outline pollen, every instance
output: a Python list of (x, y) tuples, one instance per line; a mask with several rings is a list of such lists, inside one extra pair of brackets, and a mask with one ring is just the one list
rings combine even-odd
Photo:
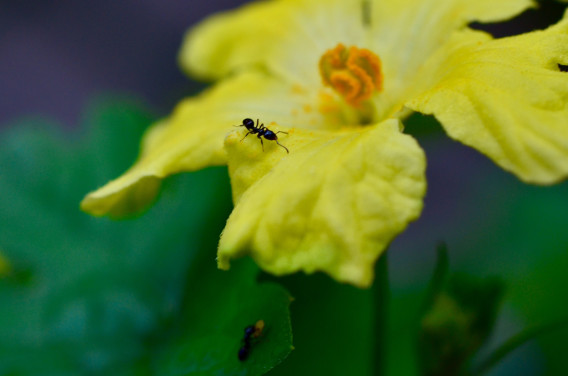
[(359, 107), (362, 102), (370, 98), (374, 92), (381, 92), (383, 84), (383, 77), (381, 67), (381, 61), (379, 57), (369, 50), (360, 48), (353, 46), (347, 48), (342, 44), (338, 44), (336, 47), (325, 52), (320, 59), (319, 65), (320, 71), (324, 85), (331, 87), (351, 105)]

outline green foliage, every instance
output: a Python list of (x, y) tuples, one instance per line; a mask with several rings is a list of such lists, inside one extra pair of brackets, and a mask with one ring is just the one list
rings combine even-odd
[[(511, 284), (508, 294), (513, 305), (523, 312), (526, 324), (529, 329), (568, 319), (568, 306), (565, 302), (568, 295), (568, 253), (568, 247), (564, 248), (564, 252), (555, 254), (549, 251), (555, 248), (547, 246), (544, 250), (544, 254), (553, 256), (544, 257), (533, 264), (533, 269), (527, 272), (518, 280)], [(545, 375), (561, 375), (566, 368), (566, 343), (568, 336), (568, 325), (563, 325), (551, 331), (547, 330), (533, 342), (538, 344), (547, 365)], [(558, 231), (563, 227), (564, 223), (558, 223)]]
[[(234, 365), (243, 327), (261, 315), (267, 322), (266, 336), (253, 351), (250, 361), (240, 366), (241, 374), (259, 374), (259, 367), (269, 368), (283, 359), (291, 347), (287, 293), (276, 285), (256, 285), (257, 270), (249, 265), (229, 272), (216, 271), (215, 250), (218, 237), (231, 207), (226, 169), (219, 168), (177, 176), (166, 181), (157, 204), (141, 217), (121, 222), (92, 217), (79, 211), (78, 205), (84, 195), (124, 171), (135, 159), (140, 137), (153, 117), (132, 102), (108, 101), (96, 104), (87, 115), (87, 136), (82, 140), (73, 140), (63, 135), (56, 127), (40, 119), (30, 119), (17, 123), (0, 137), (0, 249), (12, 267), (11, 274), (0, 280), (0, 375), (76, 375), (80, 374), (153, 375), (161, 348), (188, 358), (203, 357), (207, 348), (212, 349), (207, 361), (221, 369)], [(215, 342), (203, 342), (205, 333), (215, 333)], [(182, 324), (185, 329), (182, 336), (175, 330)], [(192, 374), (174, 370), (170, 374)], [(257, 365), (255, 357), (264, 359)]]
[[(261, 375), (286, 358), (292, 349), (291, 343), (292, 335), (288, 309), (290, 302), (290, 297), (284, 289), (273, 283), (256, 283), (254, 278), (258, 272), (256, 265), (249, 259), (235, 263), (230, 272), (217, 271), (209, 258), (195, 264), (188, 285), (186, 310), (181, 316), (181, 321), (174, 331), (182, 334), (163, 350), (164, 354), (158, 368), (157, 375)], [(239, 361), (237, 356), (246, 326), (255, 324), (259, 320), (266, 322), (261, 337), (252, 345), (248, 358), (244, 361)]]
[(442, 128), (440, 124), (436, 120), (433, 116), (429, 115), (424, 115), (420, 113), (412, 113), (404, 122), (404, 132), (420, 139), (430, 137), (445, 136)]
[(469, 360), (488, 338), (492, 331), (503, 296), (503, 283), (497, 279), (480, 279), (461, 274), (449, 274), (447, 251), (443, 245), (438, 252), (438, 263), (432, 278), (431, 289), (425, 310), (420, 322), (420, 331), (418, 339), (418, 352), (422, 375), (457, 375), (462, 373)]
[[(372, 290), (361, 290), (335, 282), (324, 275), (294, 275), (276, 280), (290, 291), (295, 300), (269, 276), (269, 282), (258, 282), (258, 268), (249, 260), (237, 261), (229, 272), (218, 271), (214, 260), (217, 241), (231, 208), (227, 171), (221, 167), (168, 178), (157, 201), (143, 216), (120, 222), (93, 217), (78, 211), (78, 203), (86, 193), (118, 175), (131, 165), (138, 150), (138, 140), (153, 117), (134, 104), (116, 101), (96, 104), (86, 116), (86, 136), (79, 141), (61, 133), (56, 126), (38, 118), (22, 121), (0, 136), (0, 253), (10, 261), (11, 274), (0, 279), (0, 375), (263, 375), (371, 375), (376, 352), (377, 300)], [(483, 275), (500, 273), (507, 282), (507, 302), (525, 321), (512, 334), (534, 333), (549, 374), (560, 374), (564, 369), (566, 325), (547, 331), (529, 331), (568, 316), (562, 297), (568, 296), (566, 244), (567, 184), (549, 188), (529, 187), (492, 168), (464, 197), (468, 216), (486, 201), (492, 210), (484, 210), (483, 221), (432, 226), (442, 232), (434, 235), (450, 239), (453, 260), (461, 258), (464, 272)], [(429, 291), (423, 278), (402, 289), (393, 287), (389, 304), (387, 375), (435, 373), (438, 366), (466, 365), (491, 331), (501, 296), (500, 284), (478, 278), (449, 277), (447, 254), (441, 251)], [(267, 326), (244, 363), (236, 359), (245, 327), (262, 318)], [(406, 130), (428, 138), (440, 132), (428, 117), (413, 118)], [(293, 320), (295, 350), (291, 352), (292, 340), (289, 305)], [(497, 344), (507, 343), (510, 333), (496, 340)], [(423, 250), (423, 239), (418, 237), (416, 249)], [(415, 346), (420, 332), (422, 346)], [(506, 356), (513, 359), (517, 350)]]
[(374, 324), (373, 309), (373, 296), (371, 290), (361, 290), (349, 285), (342, 285), (319, 273), (311, 276), (300, 274), (278, 279), (289, 290), (294, 298), (291, 308), (291, 313), (294, 332), (294, 343), (295, 349), (285, 362), (271, 371), (269, 376), (300, 375), (370, 375), (372, 371), (374, 342), (372, 328)]

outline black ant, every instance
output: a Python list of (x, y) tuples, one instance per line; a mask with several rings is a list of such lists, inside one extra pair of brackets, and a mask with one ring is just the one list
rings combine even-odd
[(283, 145), (278, 142), (278, 138), (275, 134), (281, 133), (288, 134), (288, 132), (280, 131), (276, 132), (276, 133), (270, 130), (263, 125), (265, 124), (259, 124), (259, 118), (256, 122), (256, 127), (253, 120), (249, 118), (243, 120), (242, 125), (236, 125), (236, 127), (244, 126), (249, 131), (241, 141), (241, 142), (250, 134), (257, 134), (257, 136), (261, 142), (263, 152), (264, 150), (262, 137), (268, 140), (274, 140), (277, 144), (285, 149), (288, 154), (289, 150)]
[(250, 353), (251, 349), (251, 341), (258, 339), (261, 335), (265, 325), (263, 320), (258, 320), (255, 325), (251, 325), (247, 326), (244, 330), (244, 336), (241, 342), (243, 344), (238, 353), (238, 357), (241, 362), (247, 359)]

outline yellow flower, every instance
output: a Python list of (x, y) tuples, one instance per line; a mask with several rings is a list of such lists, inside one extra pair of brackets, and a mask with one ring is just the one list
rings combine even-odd
[[(568, 63), (568, 18), (548, 29), (510, 38), (493, 40), (490, 35), (466, 27), (472, 21), (488, 22), (508, 19), (533, 5), (530, 0), (359, 0), (274, 0), (253, 3), (237, 10), (215, 15), (187, 34), (180, 56), (182, 66), (191, 76), (220, 82), (199, 96), (182, 101), (170, 117), (151, 128), (145, 136), (139, 161), (125, 174), (84, 198), (81, 208), (96, 215), (120, 215), (140, 208), (155, 196), (161, 179), (168, 175), (228, 163), (235, 206), (221, 237), (218, 253), (219, 267), (227, 269), (231, 258), (250, 254), (263, 269), (278, 275), (299, 271), (325, 271), (336, 279), (363, 287), (372, 283), (374, 262), (393, 238), (420, 214), (425, 187), (425, 157), (415, 141), (403, 132), (401, 123), (412, 110), (434, 115), (452, 137), (481, 151), (502, 167), (528, 182), (547, 184), (564, 179), (568, 173), (568, 78), (557, 66)], [(245, 138), (246, 127), (234, 128), (246, 118), (258, 120), (277, 135), (279, 144), (255, 134)]]

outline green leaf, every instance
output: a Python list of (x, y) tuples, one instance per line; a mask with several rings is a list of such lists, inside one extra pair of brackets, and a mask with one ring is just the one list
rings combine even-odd
[(498, 309), (502, 302), (503, 290), (503, 283), (497, 279), (484, 279), (458, 274), (452, 274), (439, 292), (430, 301), (430, 305), (421, 319), (421, 329), (418, 341), (419, 353), (423, 375), (459, 374), (471, 357), (485, 342), (491, 333), (497, 316)]
[(425, 298), (424, 310), (428, 309), (433, 305), (436, 298), (442, 291), (446, 284), (449, 277), (449, 259), (447, 245), (443, 242), (439, 244), (438, 243), (437, 252), (436, 264), (430, 280), (426, 300)]
[(568, 318), (565, 317), (557, 321), (544, 324), (526, 329), (519, 333), (511, 337), (506, 341), (470, 372), (471, 375), (480, 375), (485, 374), (500, 363), (511, 353), (523, 346), (529, 341), (539, 337), (544, 336), (568, 329)]
[[(290, 332), (286, 292), (274, 285), (254, 285), (254, 272), (247, 268), (242, 272), (221, 273), (215, 270), (215, 250), (219, 235), (231, 208), (229, 187), (226, 169), (218, 168), (177, 176), (167, 180), (155, 205), (141, 217), (121, 222), (92, 217), (79, 211), (79, 203), (85, 194), (120, 174), (135, 160), (141, 135), (153, 117), (135, 103), (108, 99), (95, 104), (87, 114), (87, 136), (79, 141), (61, 133), (56, 126), (40, 119), (28, 119), (15, 124), (0, 136), (0, 250), (11, 265), (12, 273), (0, 282), (0, 374), (30, 375), (125, 374), (149, 374), (158, 349), (171, 341), (167, 330), (178, 320), (181, 311), (191, 323), (183, 342), (199, 340), (217, 344), (218, 337), (207, 338), (209, 333), (225, 336), (233, 348), (200, 360), (222, 363), (228, 355), (234, 364), (243, 327), (258, 319), (245, 313), (255, 312), (268, 323), (264, 339), (253, 350), (250, 360), (239, 366), (256, 375), (261, 364), (267, 368), (284, 358), (283, 347), (290, 348)], [(203, 328), (202, 336), (189, 338), (197, 327)], [(231, 311), (226, 304), (243, 309)], [(216, 330), (220, 322), (227, 331)], [(272, 352), (277, 355), (269, 360), (266, 355)], [(255, 357), (266, 359), (257, 364)], [(193, 354), (196, 359), (206, 353)]]
[[(214, 262), (208, 258), (204, 258), (201, 262), (197, 262), (188, 284), (187, 301), (191, 308), (181, 315), (182, 319), (175, 331), (183, 334), (163, 351), (164, 355), (159, 365), (157, 375), (262, 375), (286, 358), (292, 349), (292, 334), (289, 314), (290, 296), (283, 288), (273, 283), (259, 283), (255, 281), (259, 269), (249, 259), (238, 262), (227, 272), (218, 270)], [(263, 320), (265, 325), (262, 335), (252, 343), (248, 358), (242, 362), (238, 358), (238, 351), (243, 346), (244, 328), (255, 323), (259, 320)]]
[(269, 376), (300, 375), (345, 375), (356, 376), (370, 375), (372, 371), (373, 347), (374, 342), (372, 329), (374, 320), (373, 296), (371, 290), (362, 290), (352, 286), (339, 284), (323, 274), (319, 273), (312, 275), (298, 274), (278, 279), (290, 292), (294, 298), (291, 308), (293, 323), (295, 349), (286, 361), (271, 371)]
[[(568, 276), (566, 272), (568, 265), (568, 249), (567, 244), (552, 247), (543, 242), (543, 247), (539, 249), (541, 259), (533, 260), (533, 268), (522, 275), (511, 283), (508, 293), (512, 305), (517, 311), (522, 313), (524, 321), (522, 326), (516, 329), (516, 333), (523, 333), (530, 332), (541, 327), (545, 327), (563, 320), (568, 316), (568, 307), (564, 301), (568, 294)], [(546, 375), (553, 375), (562, 374), (566, 368), (566, 343), (568, 336), (568, 326), (563, 326), (541, 335), (535, 336), (532, 345), (539, 348), (539, 358), (546, 368)], [(521, 351), (513, 351), (504, 361), (513, 361), (524, 355)], [(565, 221), (554, 224), (554, 229), (560, 236), (565, 230)], [(556, 206), (566, 207), (565, 195), (557, 198)], [(559, 253), (555, 248), (562, 249)], [(566, 185), (563, 191), (566, 192)]]
[(444, 136), (444, 132), (439, 122), (433, 116), (429, 115), (424, 115), (420, 113), (416, 112), (410, 115), (404, 122), (404, 132), (415, 137), (420, 139), (442, 137)]

